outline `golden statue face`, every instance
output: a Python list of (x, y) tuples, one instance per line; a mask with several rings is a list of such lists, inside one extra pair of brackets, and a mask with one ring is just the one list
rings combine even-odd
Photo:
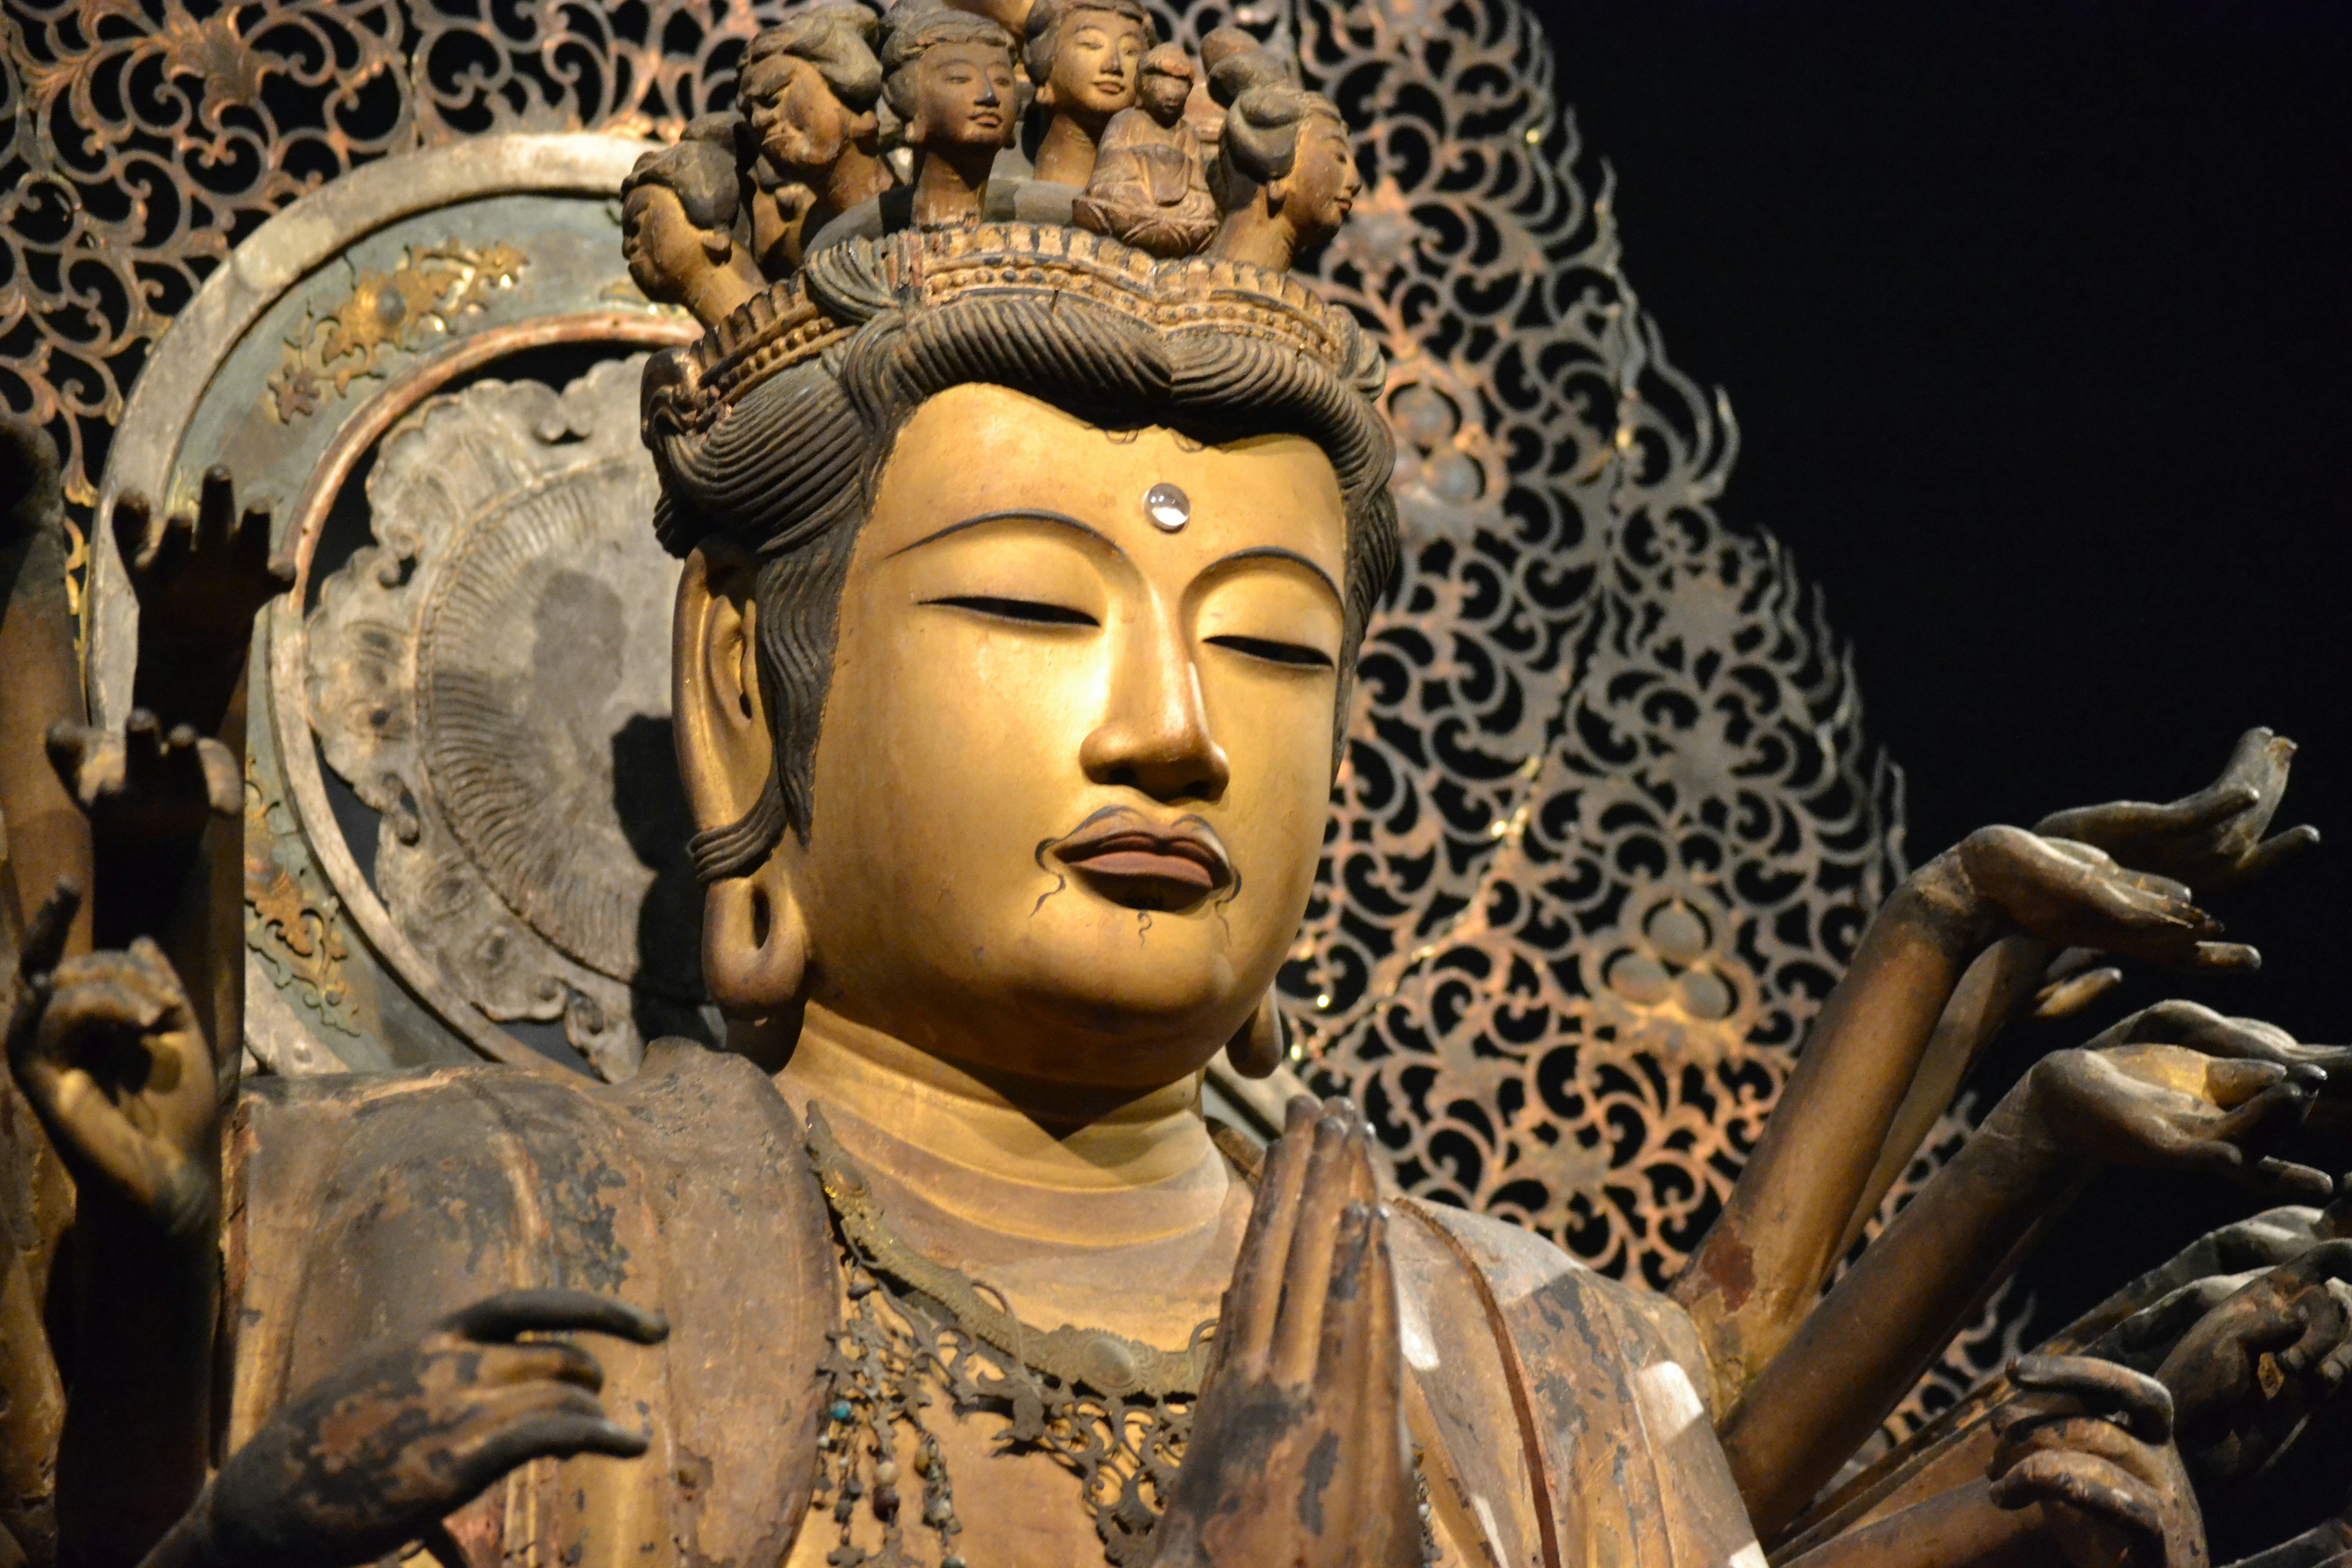
[[(1304, 913), (1326, 817), (1343, 623), (1344, 510), (1332, 465), (1311, 441), (1275, 435), (1208, 448), (1164, 429), (1110, 434), (1007, 388), (967, 384), (927, 402), (903, 429), (845, 574), (831, 687), (816, 750), (812, 835), (776, 852), (807, 943), (810, 1001), (970, 1067), (1111, 1087), (1154, 1087), (1202, 1067), (1262, 998)], [(705, 825), (725, 820), (755, 793), (765, 767), (738, 749), (740, 780), (714, 792), (687, 745), (688, 779)], [(708, 704), (710, 717), (681, 724), (688, 736), (734, 723), (740, 673), (702, 683), (684, 673), (680, 702)], [(680, 650), (682, 671), (707, 660), (740, 672), (745, 635), (738, 625)], [(680, 628), (702, 623), (682, 602)]]

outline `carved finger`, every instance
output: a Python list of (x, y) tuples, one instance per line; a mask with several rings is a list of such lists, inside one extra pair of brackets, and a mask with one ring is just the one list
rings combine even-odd
[(2336, 1194), (2335, 1179), (2314, 1167), (2273, 1157), (2264, 1157), (2244, 1167), (2244, 1184), (2258, 1192), (2300, 1203), (2324, 1204)]
[(2102, 868), (2105, 874), (2158, 905), (2210, 921), (2218, 932), (2219, 923), (2195, 906), (2193, 890), (2188, 884), (2162, 874), (2119, 865), (2103, 856), (2107, 862)]
[(2042, 978), (2043, 985), (2053, 985), (2095, 967), (2102, 955), (2095, 948), (2070, 946), (2060, 950), (2045, 965)]
[(1997, 1481), (2034, 1454), (2047, 1452), (2080, 1452), (2108, 1460), (2133, 1471), (2147, 1464), (2149, 1447), (2110, 1420), (2090, 1415), (2066, 1415), (2046, 1407), (2029, 1419), (2013, 1423), (2000, 1430), (1987, 1472), (1988, 1479)]
[(19, 950), (17, 973), (22, 982), (50, 975), (62, 960), (73, 921), (81, 908), (82, 893), (79, 884), (68, 879), (60, 879), (32, 919)]
[(1990, 1496), (1996, 1506), (2013, 1510), (2038, 1502), (2065, 1504), (2124, 1529), (2139, 1537), (2144, 1548), (2160, 1553), (2165, 1537), (2162, 1499), (2155, 1489), (2105, 1459), (2084, 1454), (2053, 1451), (2032, 1455), (1991, 1485)]
[(509, 1290), (477, 1302), (444, 1319), (442, 1326), (481, 1343), (509, 1342), (524, 1332), (593, 1331), (648, 1345), (662, 1342), (669, 1332), (666, 1317), (610, 1297), (561, 1288)]
[(2144, 1442), (2161, 1444), (2170, 1439), (2174, 1412), (2171, 1394), (2159, 1380), (2120, 1365), (2086, 1356), (2031, 1354), (2019, 1357), (2010, 1367), (2011, 1382), (2020, 1388), (2047, 1394), (2067, 1395), (2080, 1402), (2085, 1413), (2112, 1418)]
[(153, 546), (140, 564), (133, 580), (135, 596), (143, 600), (152, 599), (175, 583), (184, 569), (193, 550), (195, 521), (187, 513), (180, 513), (167, 517), (156, 535)]
[(1261, 1173), (1252, 1211), (1237, 1258), (1234, 1281), (1225, 1293), (1213, 1352), (1216, 1370), (1232, 1368), (1237, 1375), (1253, 1379), (1264, 1374), (1280, 1310), (1282, 1288), (1305, 1171), (1320, 1112), (1317, 1101), (1301, 1094), (1287, 1101), (1285, 1131), (1276, 1140)]
[(2166, 830), (2183, 837), (2210, 832), (2222, 827), (2261, 805), (2262, 793), (2252, 783), (2229, 780), (2226, 773), (2223, 781), (2158, 810), (2158, 818)]
[(2059, 1019), (2075, 1015), (2122, 983), (2124, 976), (2121, 968), (2105, 966), (2077, 973), (2042, 988), (2037, 994), (2032, 1016), (2045, 1019)]
[(2352, 1280), (2352, 1238), (2339, 1237), (2320, 1242), (2289, 1266), (2299, 1275), (2315, 1283)]
[(268, 535), (270, 528), (270, 508), (249, 500), (239, 511), (230, 540), (230, 560), (239, 568), (253, 571), (266, 568), (268, 559)]
[[(2216, 1106), (2233, 1112), (2251, 1104), (2267, 1091), (2287, 1084), (2296, 1077), (2286, 1064), (2266, 1060), (2223, 1058), (2211, 1060), (2205, 1069), (2205, 1090)], [(2231, 1136), (2217, 1126), (2217, 1134)], [(2308, 1087), (2316, 1087), (2315, 1079)]]
[(66, 791), (87, 814), (99, 794), (110, 781), (103, 775), (118, 773), (104, 754), (111, 739), (104, 731), (59, 720), (44, 733), (45, 748), (53, 770)]
[(557, 1341), (516, 1344), (496, 1343), (479, 1346), (473, 1353), (472, 1381), (480, 1386), (512, 1385), (536, 1383), (562, 1383), (593, 1394), (602, 1390), (604, 1377), (600, 1361), (577, 1344)]
[(146, 498), (138, 492), (126, 492), (118, 500), (110, 520), (110, 525), (120, 558), (126, 570), (135, 577), (141, 571), (141, 559), (151, 547), (152, 510)]
[(2348, 1339), (2322, 1360), (2316, 1371), (2316, 1374), (2326, 1388), (2332, 1390), (2339, 1386), (2352, 1372), (2352, 1339)]
[(1269, 1373), (1277, 1383), (1297, 1386), (1307, 1384), (1314, 1374), (1341, 1213), (1350, 1200), (1345, 1163), (1350, 1149), (1349, 1120), (1328, 1110), (1317, 1122), (1285, 1275), (1282, 1305), (1272, 1348)]
[(129, 972), (125, 978), (132, 984), (144, 990), (155, 1004), (153, 1022), (146, 1026), (151, 1030), (175, 1030), (194, 1029), (195, 1022), (184, 984), (161, 947), (151, 938), (143, 935), (134, 938), (125, 953)]
[(194, 742), (194, 755), (202, 778), (207, 807), (215, 816), (227, 818), (240, 815), (243, 805), (243, 777), (236, 759), (226, 744), (208, 736)]
[(2199, 971), (2252, 973), (2262, 968), (2262, 959), (2258, 950), (2249, 944), (2200, 941), (2192, 948), (2186, 966)]
[(646, 1450), (647, 1438), (612, 1421), (593, 1395), (569, 1385), (542, 1385), (502, 1390), (478, 1402), (447, 1447), (447, 1466), (461, 1490), (440, 1511), (448, 1512), (520, 1464), (538, 1458), (566, 1458), (587, 1451), (632, 1458)]
[(1350, 1516), (1376, 1517), (1394, 1480), (1393, 1465), (1383, 1465), (1382, 1444), (1392, 1444), (1402, 1408), (1402, 1352), (1384, 1211), (1375, 1203), (1352, 1202), (1341, 1215), (1316, 1378), (1318, 1407), (1330, 1411), (1347, 1446), (1335, 1489), (1359, 1500), (1346, 1510)]
[(2321, 833), (2315, 826), (2300, 825), (2263, 841), (2248, 853), (2241, 864), (2238, 874), (2241, 879), (2263, 875), (2276, 866), (2295, 859), (2321, 843)]
[(2293, 1343), (2275, 1352), (2275, 1360), (2280, 1369), (2293, 1376), (2322, 1365), (2330, 1355), (2349, 1342), (2346, 1320), (2335, 1300), (2323, 1289), (2308, 1293), (2298, 1301), (2293, 1316), (2302, 1331)]
[(1369, 1363), (1366, 1329), (1370, 1301), (1367, 1280), (1372, 1213), (1371, 1206), (1360, 1202), (1349, 1204), (1339, 1215), (1331, 1261), (1316, 1373), (1317, 1386), (1353, 1397), (1363, 1385), (1362, 1373)]
[(236, 517), (233, 477), (226, 466), (215, 465), (206, 471), (201, 483), (197, 517), (195, 547), (212, 560), (219, 561), (226, 551)]

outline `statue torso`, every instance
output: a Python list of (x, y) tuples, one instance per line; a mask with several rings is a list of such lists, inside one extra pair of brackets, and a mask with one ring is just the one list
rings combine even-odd
[[(231, 1145), (232, 1443), (349, 1352), (503, 1288), (554, 1283), (611, 1293), (668, 1313), (671, 1341), (650, 1351), (598, 1340), (608, 1410), (654, 1435), (644, 1459), (533, 1463), (453, 1523), (478, 1563), (823, 1565), (841, 1539), (829, 1498), (810, 1501), (830, 1396), (818, 1370), (846, 1306), (832, 1231), (793, 1108), (747, 1060), (665, 1046), (634, 1081), (615, 1088), (488, 1068), (380, 1079), (281, 1080), (247, 1094)], [(1699, 1399), (1696, 1342), (1670, 1305), (1591, 1274), (1525, 1231), (1475, 1216), (1407, 1204), (1391, 1230), (1413, 1394), (1408, 1401), (1444, 1563), (1727, 1563), (1753, 1542)], [(1213, 1308), (1246, 1219), (1247, 1188), (1237, 1181), (1206, 1205), (1207, 1222), (1087, 1255), (1022, 1237), (1041, 1216), (1005, 1213), (984, 1223), (938, 1212), (885, 1177), (876, 1186), (910, 1242), (1014, 1298), (1028, 1321), (1076, 1321), (1172, 1347)], [(983, 1410), (955, 1416), (939, 1401), (923, 1415), (953, 1478), (960, 1553), (977, 1565), (1102, 1561), (1077, 1479), (1052, 1454), (998, 1452), (1006, 1417)], [(907, 1519), (911, 1561), (937, 1562), (937, 1538)], [(858, 1544), (879, 1543), (868, 1510), (856, 1508)], [(852, 1152), (875, 1131), (844, 1122)]]

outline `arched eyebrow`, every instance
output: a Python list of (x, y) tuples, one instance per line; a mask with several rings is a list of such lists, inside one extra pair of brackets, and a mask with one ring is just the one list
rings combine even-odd
[(887, 559), (892, 559), (973, 528), (1006, 521), (1027, 521), (1043, 522), (1073, 531), (1099, 542), (1124, 562), (1126, 553), (1114, 540), (1077, 518), (1043, 509), (1025, 508), (989, 511), (959, 521), (896, 550)]
[(1233, 563), (1256, 559), (1281, 560), (1305, 568), (1322, 584), (1344, 611), (1346, 605), (1345, 594), (1321, 565), (1300, 552), (1278, 546), (1258, 546), (1234, 552), (1219, 558), (1209, 570), (1214, 571)]

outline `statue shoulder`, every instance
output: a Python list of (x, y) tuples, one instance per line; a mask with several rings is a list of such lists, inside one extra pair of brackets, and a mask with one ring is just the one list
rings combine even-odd
[(257, 1083), (241, 1097), (229, 1138), (226, 1255), (232, 1344), (231, 1443), (241, 1441), (277, 1406), (371, 1341), (419, 1332), (457, 1308), (507, 1289), (559, 1286), (611, 1295), (668, 1315), (672, 1337), (653, 1351), (600, 1344), (609, 1405), (642, 1411), (671, 1462), (614, 1472), (607, 1487), (691, 1469), (698, 1479), (676, 1535), (721, 1561), (754, 1560), (762, 1531), (789, 1531), (807, 1497), (820, 1387), (814, 1374), (837, 1312), (837, 1280), (824, 1210), (793, 1110), (753, 1063), (679, 1041), (653, 1047), (638, 1077), (620, 1085), (502, 1067)]
[(1418, 1206), (1452, 1236), (1498, 1301), (1517, 1301), (1549, 1289), (1559, 1295), (1586, 1299), (1622, 1325), (1648, 1361), (1663, 1358), (1682, 1369), (1703, 1409), (1712, 1380), (1700, 1338), (1685, 1308), (1663, 1293), (1599, 1273), (1536, 1232), (1504, 1220), (1460, 1209), (1433, 1205)]
[[(1536, 1486), (1534, 1500), (1551, 1539), (1608, 1545), (1606, 1554), (1631, 1564), (1706, 1560), (1761, 1568), (1762, 1557), (1700, 1392), (1709, 1384), (1697, 1335), (1678, 1306), (1654, 1292), (1601, 1275), (1532, 1231), (1492, 1217), (1407, 1199), (1400, 1205), (1417, 1224), (1392, 1225), (1401, 1278), (1429, 1300), (1421, 1313), (1440, 1363), (1479, 1359), (1468, 1340), (1480, 1331), (1493, 1342)], [(1452, 1281), (1434, 1257), (1441, 1252), (1453, 1263)], [(1477, 1301), (1472, 1312), (1457, 1305), (1465, 1294)]]

